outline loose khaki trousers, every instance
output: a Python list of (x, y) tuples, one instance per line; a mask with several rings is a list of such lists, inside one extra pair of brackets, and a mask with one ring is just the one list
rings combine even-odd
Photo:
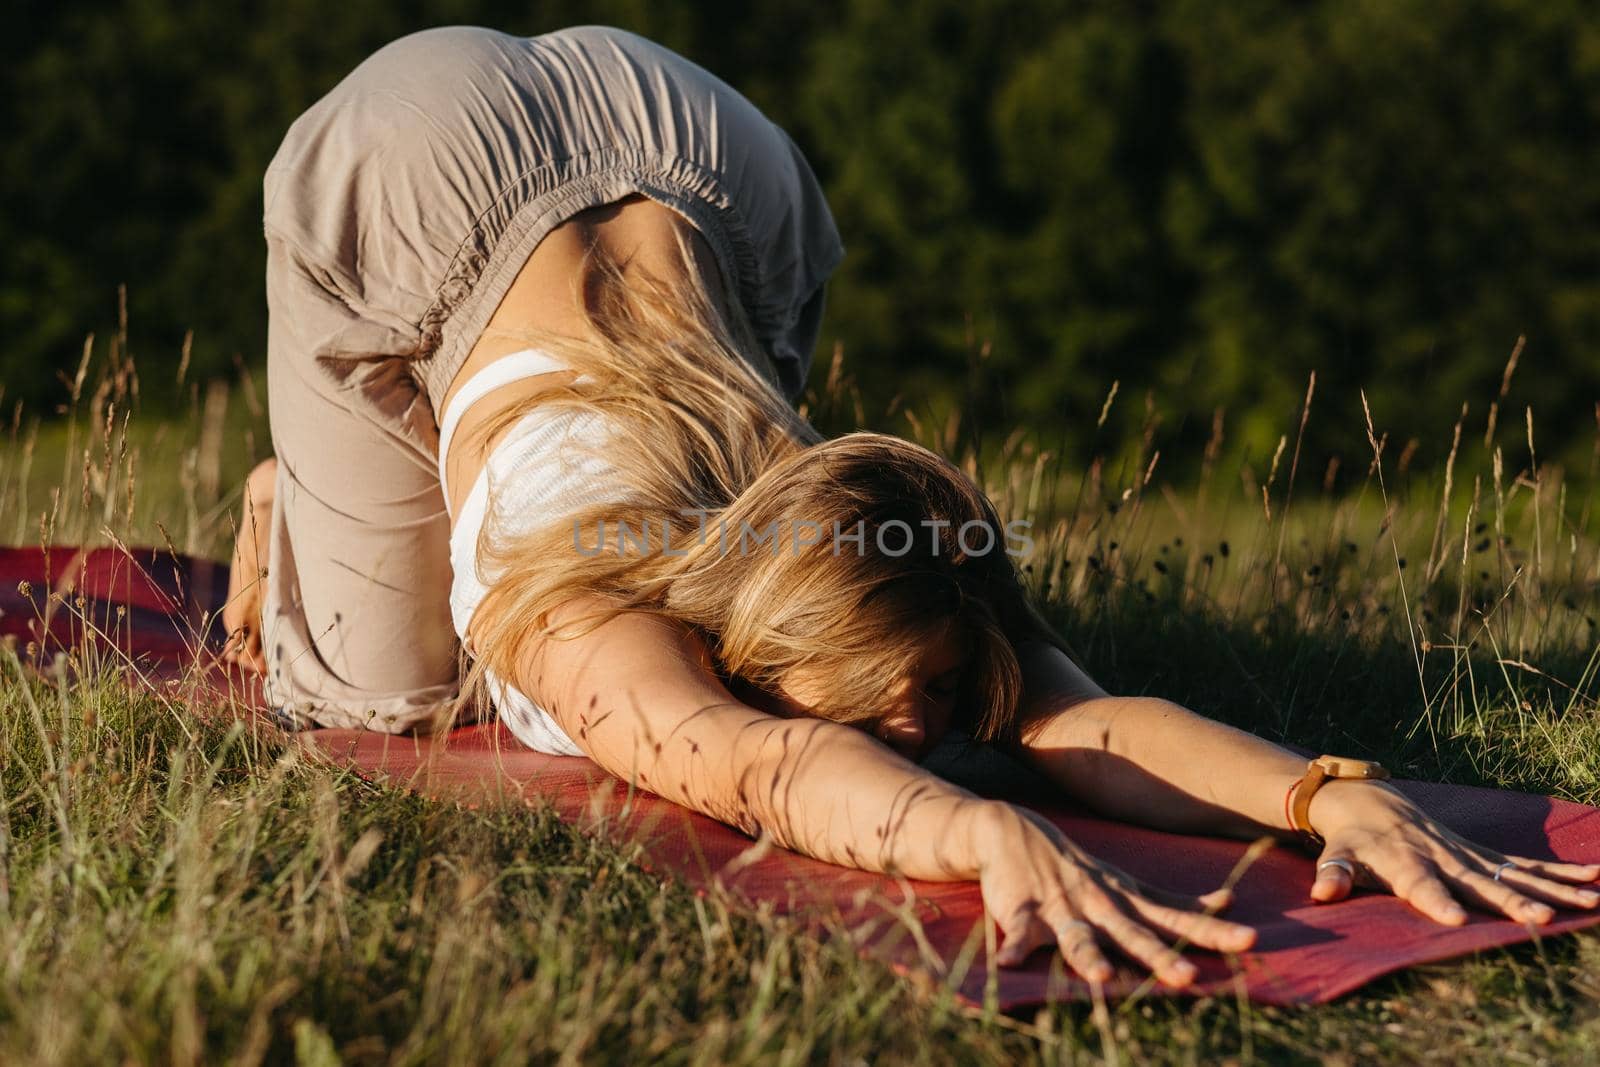
[(268, 698), (295, 725), (361, 726), (396, 733), (431, 725), (456, 697), (460, 657), (449, 613), (449, 527), (437, 474), (438, 403), (528, 256), (547, 232), (580, 211), (640, 193), (679, 212), (707, 239), (729, 292), (737, 295), (791, 402), (803, 389), (822, 314), (824, 284), (844, 252), (817, 180), (793, 142), (736, 91), (681, 57), (634, 34), (587, 26), (527, 39), (467, 26), (411, 34), (374, 54), (293, 124), (265, 176), (270, 416), (278, 475), (262, 618)]

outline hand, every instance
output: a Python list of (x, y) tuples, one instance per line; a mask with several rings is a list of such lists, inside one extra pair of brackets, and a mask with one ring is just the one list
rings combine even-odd
[[(1390, 786), (1364, 781), (1332, 781), (1323, 786), (1312, 799), (1309, 820), (1325, 840), (1310, 897), (1319, 903), (1346, 899), (1356, 884), (1372, 885), (1392, 893), (1438, 923), (1458, 926), (1468, 921), (1465, 905), (1524, 923), (1545, 924), (1554, 919), (1556, 907), (1591, 909), (1600, 904), (1600, 893), (1582, 886), (1600, 877), (1600, 865), (1578, 865), (1507, 856), (1470, 842), (1436, 822)], [(1337, 865), (1327, 865), (1333, 859), (1351, 864), (1357, 877)]]
[(1042, 816), (996, 801), (986, 809), (975, 832), (983, 900), (1003, 939), (996, 961), (1001, 966), (1019, 965), (1039, 946), (1055, 944), (1072, 970), (1089, 982), (1106, 982), (1114, 972), (1102, 948), (1109, 945), (1150, 970), (1163, 984), (1184, 987), (1196, 977), (1196, 968), (1168, 943), (1181, 938), (1199, 947), (1224, 952), (1241, 952), (1253, 946), (1256, 934), (1251, 927), (1218, 919), (1212, 914), (1231, 903), (1231, 893), (1223, 889), (1194, 899), (1154, 888), (1084, 853)]

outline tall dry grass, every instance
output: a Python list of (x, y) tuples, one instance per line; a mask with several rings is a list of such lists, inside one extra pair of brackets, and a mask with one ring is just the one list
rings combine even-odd
[[(1400, 976), (1331, 1008), (1291, 1013), (1222, 1000), (1055, 1007), (1023, 1021), (958, 1007), (943, 986), (911, 984), (856, 956), (845, 938), (823, 943), (646, 875), (622, 842), (573, 830), (545, 811), (467, 811), (387, 790), (302, 760), (280, 735), (140, 686), (86, 645), (33, 670), (15, 648), (0, 652), (0, 1062), (354, 1063), (515, 1062), (1147, 1062), (1478, 1059), (1589, 1060), (1600, 1043), (1594, 940), (1572, 938)], [(1414, 447), (1387, 439), (1382, 411), (1349, 428), (1355, 460), (1311, 472), (1301, 442), (1319, 401), (1313, 381), (1273, 450), (1256, 460), (1229, 445), (1223, 412), (1189, 482), (1171, 480), (1155, 405), (1142, 438), (1074, 463), (1051, 445), (1050, 427), (1019, 429), (998, 440), (973, 432), (957, 409), (903, 404), (877, 422), (949, 453), (988, 488), (1004, 513), (1032, 520), (1039, 551), (1027, 562), (1033, 588), (1091, 673), (1121, 691), (1158, 693), (1276, 738), (1377, 756), (1410, 773), (1600, 799), (1596, 770), (1597, 555), (1591, 470), (1576, 475), (1539, 463), (1534, 415), (1515, 408), (1516, 354), (1481, 423), (1464, 414), (1443, 470), (1413, 470)], [(265, 450), (265, 418), (249, 382), (174, 381), (187, 414), (171, 420), (138, 415), (142, 387), (125, 334), (88, 345), (49, 420), (14, 411), (0, 467), (0, 535), (17, 544), (127, 542), (220, 556), (228, 550), (242, 475)], [(837, 354), (809, 405), (821, 426), (867, 425)], [(1098, 421), (1138, 390), (1111, 384)]]

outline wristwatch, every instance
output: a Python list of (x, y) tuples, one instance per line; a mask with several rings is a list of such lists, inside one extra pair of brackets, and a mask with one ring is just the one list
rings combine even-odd
[(1336, 779), (1371, 780), (1384, 780), (1390, 777), (1388, 770), (1376, 762), (1326, 755), (1309, 761), (1305, 774), (1291, 785), (1285, 797), (1286, 820), (1290, 828), (1300, 834), (1311, 847), (1321, 847), (1322, 839), (1309, 823), (1309, 807), (1314, 794), (1328, 781)]

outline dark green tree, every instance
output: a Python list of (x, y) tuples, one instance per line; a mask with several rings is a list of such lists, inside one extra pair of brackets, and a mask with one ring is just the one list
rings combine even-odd
[[(825, 342), (842, 341), (871, 413), (894, 398), (961, 406), (980, 430), (1021, 420), (1081, 450), (1110, 448), (1142, 428), (1144, 391), (1156, 392), (1167, 469), (1198, 453), (1217, 408), (1227, 408), (1230, 445), (1262, 455), (1294, 427), (1309, 374), (1320, 379), (1308, 459), (1363, 443), (1358, 390), (1366, 390), (1381, 428), (1436, 458), (1465, 399), (1477, 430), (1516, 338), (1528, 338), (1506, 417), (1533, 406), (1545, 454), (1588, 457), (1600, 374), (1600, 29), (1581, 0), (1354, 0), (1130, 3), (967, 0), (666, 4), (629, 0), (367, 0), (189, 5), (150, 0), (24, 6), (1, 73), (0, 376), (8, 395), (45, 408), (61, 395), (56, 372), (76, 365), (84, 334), (114, 324), (118, 284), (128, 285), (135, 350), (151, 382), (176, 363), (184, 333), (192, 329), (195, 374), (227, 373), (235, 357), (258, 362), (264, 337), (260, 180), (291, 121), (374, 48), (431, 24), (478, 23), (529, 34), (581, 22), (613, 22), (663, 40), (744, 91), (805, 148), (827, 188), (850, 253), (832, 288)], [(1102, 431), (1093, 424), (1113, 379), (1125, 396)]]

